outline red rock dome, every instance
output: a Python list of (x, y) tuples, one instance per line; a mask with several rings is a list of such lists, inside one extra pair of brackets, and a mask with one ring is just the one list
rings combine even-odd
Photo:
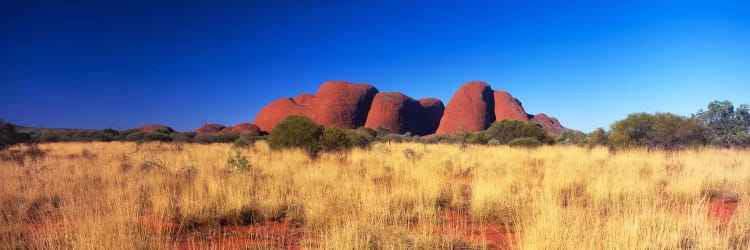
[(534, 115), (531, 119), (531, 123), (532, 122), (539, 125), (549, 134), (554, 136), (558, 136), (562, 134), (567, 129), (561, 125), (557, 119), (553, 117), (550, 117), (543, 113)]
[(516, 120), (525, 122), (529, 122), (528, 115), (522, 106), (521, 102), (517, 99), (512, 96), (506, 91), (496, 90), (494, 93), (494, 101), (495, 109), (494, 107), (495, 117), (496, 121), (506, 120)]
[(260, 110), (253, 123), (258, 126), (263, 131), (271, 132), (276, 124), (280, 122), (290, 115), (305, 115), (307, 107), (296, 103), (292, 98), (281, 98), (269, 104)]
[(254, 124), (250, 123), (239, 123), (234, 126), (226, 127), (219, 132), (220, 133), (226, 133), (245, 132), (249, 132), (255, 135), (260, 135), (261, 131), (259, 127)]
[(472, 81), (462, 85), (459, 89), (453, 96), (446, 107), (438, 128), (436, 134), (450, 134), (458, 132), (477, 132), (486, 129), (491, 123), (495, 121), (494, 110), (494, 95), (492, 90), (487, 83), (480, 81)]
[(154, 132), (158, 130), (160, 131), (164, 131), (170, 133), (176, 132), (175, 131), (175, 130), (168, 126), (159, 124), (153, 124), (151, 125), (143, 126), (138, 129), (142, 132)]
[(353, 84), (343, 81), (327, 81), (320, 87), (315, 96), (315, 100), (308, 113), (305, 114), (318, 124), (348, 129), (353, 129), (365, 125), (370, 106), (378, 90), (369, 84)]
[(194, 130), (193, 131), (193, 132), (198, 133), (217, 133), (221, 131), (221, 130), (225, 128), (225, 126), (221, 124), (207, 124), (205, 125), (200, 127)]

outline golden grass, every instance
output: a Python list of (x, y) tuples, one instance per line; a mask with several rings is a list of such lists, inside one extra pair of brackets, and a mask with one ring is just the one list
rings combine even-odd
[[(0, 161), (0, 249), (26, 248), (43, 249), (69, 248), (92, 249), (173, 248), (194, 228), (246, 224), (272, 220), (292, 225), (302, 247), (331, 249), (482, 248), (497, 246), (488, 240), (470, 240), (460, 232), (445, 230), (444, 210), (457, 212), (471, 222), (502, 226), (515, 232), (511, 247), (525, 249), (746, 249), (750, 240), (750, 210), (746, 201), (750, 192), (750, 150), (706, 149), (675, 152), (628, 150), (611, 153), (605, 148), (546, 146), (534, 149), (521, 149), (502, 146), (471, 146), (461, 151), (458, 145), (378, 144), (344, 154), (322, 154), (318, 160), (310, 160), (305, 152), (293, 150), (274, 152), (263, 142), (238, 151), (249, 161), (250, 170), (242, 171), (228, 165), (227, 159), (235, 155), (235, 149), (226, 144), (203, 145), (150, 143), (139, 145), (132, 143), (113, 142), (109, 143), (58, 143), (41, 145), (48, 155), (37, 160), (14, 161), (6, 151)], [(736, 215), (726, 223), (708, 215), (708, 199), (727, 196), (740, 200)], [(269, 242), (253, 247), (268, 248), (280, 247)], [(178, 223), (179, 227), (171, 227), (161, 221)]]

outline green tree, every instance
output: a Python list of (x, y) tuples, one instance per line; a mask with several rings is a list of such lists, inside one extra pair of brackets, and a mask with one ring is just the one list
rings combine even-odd
[(705, 127), (696, 119), (683, 117), (668, 113), (659, 113), (655, 114), (641, 113), (629, 114), (627, 118), (616, 122), (611, 125), (611, 130), (608, 137), (608, 143), (613, 146), (622, 147), (638, 146), (652, 148), (663, 148), (672, 149), (705, 144), (706, 140), (705, 133)]
[(593, 131), (589, 134), (590, 139), (589, 140), (589, 145), (606, 145), (607, 143), (607, 137), (608, 135), (604, 128), (599, 127)]
[(270, 134), (268, 140), (270, 148), (276, 150), (286, 148), (299, 148), (307, 150), (311, 155), (315, 155), (320, 149), (320, 142), (323, 132), (323, 127), (315, 123), (307, 117), (298, 115), (292, 115), (279, 122)]
[(320, 141), (321, 149), (325, 151), (334, 151), (347, 150), (352, 148), (353, 144), (345, 130), (335, 127), (329, 127), (325, 128)]
[(729, 101), (714, 101), (708, 104), (707, 110), (701, 110), (692, 116), (701, 121), (707, 128), (707, 136), (710, 144), (722, 147), (743, 147), (750, 146), (750, 113), (748, 110), (748, 105), (740, 105), (736, 110), (733, 104)]
[(0, 150), (4, 149), (8, 147), (20, 143), (27, 142), (31, 139), (29, 135), (18, 131), (14, 124), (4, 122), (4, 121), (0, 120)]

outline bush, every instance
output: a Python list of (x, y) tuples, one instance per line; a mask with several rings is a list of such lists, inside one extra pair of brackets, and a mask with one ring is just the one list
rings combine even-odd
[(176, 142), (187, 143), (192, 142), (192, 138), (189, 137), (184, 134), (178, 133), (172, 133), (174, 134), (170, 134), (171, 140), (171, 141)]
[(233, 142), (233, 146), (237, 148), (243, 148), (248, 147), (254, 145), (255, 141), (257, 141), (260, 137), (255, 135), (251, 132), (242, 132), (238, 138)]
[(126, 134), (125, 139), (126, 141), (130, 141), (139, 142), (145, 141), (146, 133), (138, 131), (130, 133), (123, 133)]
[(306, 150), (313, 155), (317, 153), (320, 149), (320, 142), (323, 132), (322, 126), (315, 124), (313, 121), (306, 117), (297, 115), (292, 115), (279, 122), (270, 134), (268, 140), (270, 148), (276, 150), (287, 148), (300, 148)]
[(338, 151), (351, 149), (353, 145), (348, 135), (345, 130), (339, 128), (333, 127), (329, 127), (324, 129), (320, 142), (321, 149), (325, 151)]
[(495, 139), (492, 139), (488, 141), (487, 144), (488, 145), (493, 146), (500, 145), (500, 142), (499, 141)]
[(30, 141), (30, 135), (18, 131), (15, 125), (10, 123), (6, 123), (0, 119), (0, 150), (4, 149), (13, 145)]
[(149, 133), (146, 133), (145, 138), (146, 141), (158, 141), (167, 142), (172, 141), (172, 137), (168, 134), (159, 132), (153, 132)]
[(136, 128), (132, 128), (124, 131), (120, 133), (119, 132), (119, 136), (120, 140), (126, 140), (130, 141), (131, 140), (127, 139), (128, 136), (135, 133), (139, 133), (141, 132), (140, 130)]
[(235, 141), (240, 138), (240, 133), (238, 132), (232, 132), (228, 133), (222, 133), (217, 135), (216, 142), (226, 143), (230, 143)]
[(506, 144), (515, 139), (522, 138), (534, 138), (543, 143), (553, 143), (554, 139), (547, 134), (542, 128), (535, 124), (527, 123), (515, 120), (502, 120), (494, 123), (485, 131), (488, 140), (491, 139), (495, 139), (502, 144)]
[(522, 138), (518, 138), (514, 139), (509, 142), (508, 143), (509, 146), (516, 147), (537, 147), (542, 145), (542, 142), (535, 138), (529, 137), (526, 137)]
[(218, 141), (218, 137), (216, 135), (209, 133), (199, 133), (201, 134), (197, 134), (193, 139), (193, 142), (197, 143), (206, 144), (213, 143)]
[(731, 102), (727, 101), (713, 101), (708, 106), (708, 110), (701, 110), (692, 117), (700, 120), (707, 128), (706, 135), (708, 141), (713, 145), (724, 147), (745, 147), (750, 146), (750, 111), (748, 105), (740, 105), (736, 110)]
[(656, 148), (673, 149), (705, 144), (706, 140), (705, 132), (706, 128), (701, 124), (699, 120), (692, 118), (686, 118), (668, 113), (657, 113), (655, 114), (641, 113), (631, 114), (625, 119), (616, 122), (611, 125), (611, 131), (607, 139), (610, 146), (617, 147), (629, 147), (636, 146), (652, 148)]
[(597, 145), (601, 146), (603, 145), (607, 145), (608, 141), (607, 138), (608, 134), (607, 133), (602, 127), (595, 129), (594, 131), (589, 134), (589, 145), (592, 146)]

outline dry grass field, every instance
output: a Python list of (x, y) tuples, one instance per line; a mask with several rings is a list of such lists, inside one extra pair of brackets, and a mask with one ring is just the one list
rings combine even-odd
[(533, 149), (490, 146), (429, 145), (416, 143), (388, 144), (381, 143), (347, 153), (323, 154), (313, 161), (302, 151), (270, 151), (265, 141), (236, 151), (229, 143), (212, 145), (151, 143), (142, 144), (114, 142), (110, 143), (64, 143), (39, 145), (45, 156), (25, 155), (26, 146), (18, 146), (0, 154), (0, 249), (145, 249), (184, 248), (235, 249), (239, 248), (412, 249), (518, 248), (524, 249), (747, 249), (750, 242), (750, 211), (747, 201), (750, 194), (750, 151), (709, 148), (674, 152), (635, 150), (610, 151), (605, 148), (546, 146)]

